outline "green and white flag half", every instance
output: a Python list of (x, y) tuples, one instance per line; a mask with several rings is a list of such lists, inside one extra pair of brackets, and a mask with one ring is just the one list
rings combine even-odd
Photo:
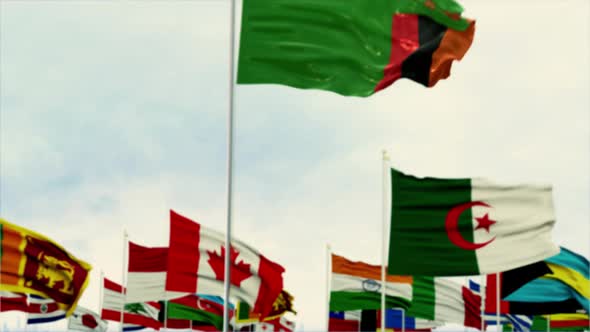
[(555, 222), (551, 187), (524, 184), (520, 185), (501, 185), (482, 179), (459, 179), (419, 178), (391, 169), (391, 218), (388, 273), (398, 275), (419, 275), (442, 276), (489, 274), (509, 270), (545, 259), (559, 253), (559, 247), (552, 242), (551, 233)]

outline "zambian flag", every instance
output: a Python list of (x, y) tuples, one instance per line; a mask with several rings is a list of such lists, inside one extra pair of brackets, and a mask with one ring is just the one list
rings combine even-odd
[(281, 84), (304, 89), (322, 89), (349, 96), (368, 96), (385, 88), (400, 78), (408, 78), (428, 87), (434, 86), (438, 80), (449, 77), (452, 60), (460, 60), (472, 44), (476, 22), (459, 17), (463, 8), (453, 0), (243, 0), (243, 7), (237, 84)]
[(56, 302), (60, 309), (66, 310), (66, 314), (70, 315), (76, 306), (76, 304), (87, 285), (91, 266), (87, 263), (78, 259), (56, 243), (42, 235), (10, 223), (0, 217), (0, 291), (7, 291), (20, 293), (33, 294), (52, 299)]

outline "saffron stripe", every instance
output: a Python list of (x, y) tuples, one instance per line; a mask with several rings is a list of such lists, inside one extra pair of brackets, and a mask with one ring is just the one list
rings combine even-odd
[[(335, 273), (349, 275), (366, 279), (381, 280), (381, 266), (367, 264), (363, 262), (356, 262), (350, 261), (343, 257), (333, 254), (332, 257), (332, 272)], [(393, 283), (399, 283), (412, 284), (412, 276), (404, 276), (386, 275), (386, 282)]]
[(9, 227), (10, 226), (2, 224), (2, 240), (1, 244), (2, 248), (1, 266), (0, 270), (2, 275), (2, 284), (7, 285), (18, 285), (22, 286), (25, 282), (19, 276), (24, 268), (25, 257), (23, 253), (26, 242), (22, 233)]

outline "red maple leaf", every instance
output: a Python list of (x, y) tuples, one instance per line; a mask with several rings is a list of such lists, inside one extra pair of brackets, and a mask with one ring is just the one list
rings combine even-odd
[[(250, 264), (247, 264), (242, 260), (236, 264), (237, 258), (240, 253), (231, 246), (230, 261), (231, 266), (230, 273), (230, 283), (235, 286), (240, 287), (241, 282), (246, 279), (247, 279), (253, 275), (250, 271)], [(221, 256), (215, 251), (207, 251), (209, 257), (208, 262), (213, 270), (216, 276), (216, 280), (224, 281), (224, 276), (225, 268), (224, 264), (225, 254), (225, 247), (221, 246)]]

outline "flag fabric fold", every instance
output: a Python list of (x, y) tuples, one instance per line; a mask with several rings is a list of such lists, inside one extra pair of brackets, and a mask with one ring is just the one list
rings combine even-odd
[(421, 275), (444, 276), (479, 275), (504, 271), (527, 265), (550, 257), (558, 253), (559, 249), (552, 241), (551, 234), (555, 221), (551, 188), (547, 186), (527, 185), (499, 185), (483, 179), (463, 179), (419, 178), (391, 169), (391, 182), (392, 194), (388, 273), (400, 275)]
[(42, 235), (32, 231), (13, 224), (0, 218), (0, 290), (22, 293), (31, 294), (53, 299), (61, 309), (65, 310), (67, 316), (72, 312), (87, 285), (91, 268), (89, 264), (75, 257), (58, 244)]
[[(330, 301), (330, 311), (344, 311), (362, 309), (377, 309), (381, 308), (381, 266), (367, 264), (363, 262), (354, 262), (338, 255), (332, 254), (332, 267)], [(386, 296), (386, 306), (389, 308), (407, 308), (412, 300), (412, 276), (394, 276), (388, 275), (386, 278), (385, 290)]]
[(183, 293), (171, 292), (165, 292), (166, 281), (168, 252), (168, 247), (145, 247), (129, 241), (129, 256), (126, 293), (126, 303), (132, 303), (145, 302), (171, 299), (187, 295)]
[(428, 87), (434, 86), (438, 80), (449, 77), (452, 61), (462, 59), (472, 42), (475, 29), (474, 22), (460, 17), (463, 8), (453, 0), (411, 0), (337, 1), (245, 0), (243, 5), (237, 84), (280, 84), (303, 89), (320, 89), (350, 96), (367, 96), (385, 88), (400, 78), (407, 78)]
[[(588, 312), (590, 308), (590, 281), (588, 277), (590, 265), (587, 259), (567, 249), (562, 247), (557, 255), (536, 263), (500, 273), (501, 313), (515, 313), (532, 315), (562, 313), (572, 313), (582, 309)], [(488, 288), (486, 299), (486, 310), (495, 312), (496, 288), (496, 273), (487, 277)]]
[[(535, 315), (562, 313), (574, 313), (583, 310), (582, 305), (573, 297), (570, 289), (564, 284), (558, 281), (546, 279), (535, 279), (510, 295), (503, 300), (501, 293), (500, 308), (500, 314), (512, 314)], [(485, 311), (491, 313), (497, 313), (497, 274), (491, 274), (486, 277), (486, 285)], [(518, 292), (525, 292), (527, 301), (520, 300), (516, 301), (511, 297)], [(530, 285), (543, 293), (532, 294), (528, 292), (527, 285)], [(500, 289), (502, 289), (503, 278), (503, 274), (500, 272)]]
[(230, 255), (231, 263), (231, 292), (233, 296), (252, 305), (253, 311), (267, 317), (272, 310), (273, 305), (283, 288), (283, 276), (284, 268), (278, 264), (270, 260), (253, 248), (237, 240), (233, 240), (230, 254), (225, 251), (225, 238), (223, 234), (206, 228), (199, 224), (172, 211), (170, 211), (170, 237), (166, 286), (167, 291), (191, 293), (224, 294), (224, 259), (226, 254)]

